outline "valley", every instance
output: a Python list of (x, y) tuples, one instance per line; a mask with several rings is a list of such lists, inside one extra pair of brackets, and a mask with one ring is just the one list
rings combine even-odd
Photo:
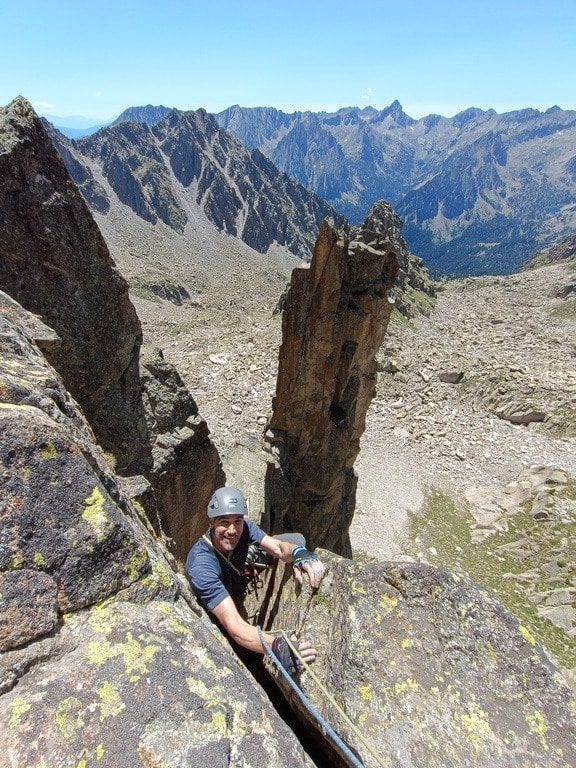
[[(425, 562), (463, 572), (502, 593), (508, 607), (521, 616), (537, 637), (554, 649), (566, 668), (574, 666), (575, 595), (576, 457), (575, 451), (576, 363), (574, 298), (558, 298), (573, 281), (576, 264), (570, 260), (504, 277), (471, 278), (443, 283), (432, 312), (409, 320), (395, 312), (380, 352), (377, 394), (370, 409), (356, 467), (359, 477), (356, 514), (350, 531), (355, 558)], [(227, 267), (214, 282), (208, 281), (197, 306), (174, 306), (159, 299), (133, 298), (144, 327), (145, 341), (160, 346), (182, 374), (210, 427), (229, 481), (245, 487), (257, 516), (265, 463), (261, 440), (271, 413), (281, 332), (281, 314), (273, 314), (291, 264), (279, 251), (248, 270), (240, 267), (241, 252), (229, 248)], [(500, 416), (513, 413), (527, 419), (540, 408), (546, 420), (515, 424)], [(514, 574), (528, 574), (520, 592), (502, 591)], [(441, 382), (440, 376), (449, 372), (464, 375), (458, 384)], [(555, 482), (547, 483), (552, 469), (561, 471)], [(548, 515), (536, 521), (531, 516), (544, 508)], [(530, 538), (528, 551), (516, 542)]]

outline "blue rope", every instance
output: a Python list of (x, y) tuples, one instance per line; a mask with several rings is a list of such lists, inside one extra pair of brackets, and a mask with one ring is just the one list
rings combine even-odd
[(315, 719), (322, 729), (324, 733), (349, 762), (353, 768), (365, 768), (364, 763), (360, 761), (356, 755), (354, 755), (348, 746), (327, 722), (322, 716), (316, 707), (305, 695), (285, 669), (272, 649), (268, 644), (260, 627), (258, 625), (257, 629), (260, 641), (265, 652), (273, 661), (279, 671), (310, 715)]

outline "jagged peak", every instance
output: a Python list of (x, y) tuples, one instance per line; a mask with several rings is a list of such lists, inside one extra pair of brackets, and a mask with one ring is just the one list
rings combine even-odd
[(384, 122), (388, 117), (392, 118), (397, 125), (404, 127), (411, 125), (416, 122), (415, 120), (405, 113), (400, 103), (396, 98), (390, 105), (374, 115), (370, 122), (377, 123)]

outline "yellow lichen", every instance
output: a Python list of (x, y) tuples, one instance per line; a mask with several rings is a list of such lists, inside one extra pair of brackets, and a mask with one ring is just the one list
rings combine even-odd
[(388, 613), (395, 609), (398, 603), (398, 599), (392, 596), (384, 594), (380, 601), (380, 607), (387, 613)]
[(216, 712), (212, 713), (212, 729), (223, 736), (227, 736), (227, 727), (225, 713), (221, 711)]
[(487, 718), (487, 714), (478, 706), (473, 702), (468, 704), (468, 713), (457, 715), (457, 719), (459, 719), (463, 726), (467, 736), (473, 747), (476, 754), (479, 754), (483, 742), (492, 737), (493, 733)]
[(398, 695), (404, 694), (413, 691), (417, 690), (421, 687), (418, 682), (411, 678), (407, 678), (406, 680), (399, 682), (395, 683), (394, 688), (395, 694)]
[(58, 451), (54, 443), (51, 440), (44, 449), (40, 453), (41, 458), (44, 460), (50, 460), (55, 459), (58, 455)]
[(81, 517), (92, 526), (96, 533), (97, 540), (101, 542), (104, 537), (107, 520), (107, 514), (105, 508), (105, 500), (101, 492), (98, 487), (94, 487), (93, 492), (83, 501), (84, 509)]
[(118, 643), (112, 644), (108, 641), (93, 641), (88, 644), (87, 660), (91, 663), (100, 666), (115, 657), (122, 656), (125, 667), (125, 673), (129, 678), (131, 682), (137, 682), (141, 676), (148, 672), (148, 665), (160, 647), (155, 645), (143, 645), (128, 632), (126, 643)]
[(36, 566), (40, 568), (44, 566), (45, 564), (45, 559), (41, 552), (37, 551), (36, 551), (33, 557), (33, 561)]
[(92, 630), (97, 633), (106, 635), (110, 633), (116, 625), (118, 621), (117, 617), (109, 606), (102, 604), (92, 609), (88, 622)]
[(152, 645), (143, 645), (130, 634), (132, 633), (127, 633), (127, 642), (119, 645), (123, 658), (127, 675), (132, 675), (131, 681), (134, 682), (134, 675), (137, 679), (148, 672), (148, 664), (154, 657), (160, 646)]
[(12, 556), (11, 561), (11, 570), (18, 570), (22, 568), (24, 562), (22, 554), (19, 551)]
[(125, 568), (125, 572), (126, 572), (130, 581), (136, 581), (142, 573), (143, 566), (148, 563), (148, 553), (146, 548), (144, 547), (138, 550), (132, 555)]
[(172, 580), (168, 571), (165, 566), (158, 562), (153, 562), (152, 572), (143, 579), (142, 584), (146, 589), (154, 589), (158, 587), (162, 587), (167, 588), (171, 586)]
[(22, 479), (26, 482), (28, 481), (31, 475), (32, 471), (30, 467), (24, 467), (22, 470), (21, 475), (22, 473)]
[(86, 656), (89, 663), (101, 666), (108, 661), (118, 655), (119, 651), (117, 646), (113, 645), (108, 641), (98, 642), (100, 641), (92, 641), (89, 644)]
[(405, 650), (411, 648), (413, 644), (412, 640), (408, 638), (401, 640), (401, 648)]
[(531, 732), (538, 736), (541, 744), (545, 751), (550, 750), (546, 738), (546, 734), (548, 730), (548, 723), (542, 712), (538, 711), (534, 711), (534, 713), (526, 716), (525, 718)]
[(496, 662), (497, 660), (497, 655), (493, 647), (490, 643), (487, 643), (485, 647), (487, 655), (492, 661)]
[(166, 602), (159, 603), (159, 610), (167, 617), (168, 621), (167, 621), (169, 629), (175, 634), (188, 634), (191, 632), (191, 628), (186, 625), (175, 617), (175, 610), (173, 605)]
[(519, 625), (519, 629), (520, 633), (524, 638), (524, 639), (532, 645), (536, 645), (536, 640), (527, 628), (523, 625)]
[(201, 680), (188, 676), (186, 681), (189, 691), (203, 700), (210, 707), (215, 706), (221, 703), (221, 699), (215, 698), (214, 693), (218, 696), (223, 697), (225, 693), (222, 686), (213, 686), (210, 688)]
[(96, 748), (96, 752), (95, 752), (97, 760), (101, 760), (105, 753), (105, 750), (103, 744), (98, 744)]
[(362, 700), (367, 701), (371, 701), (373, 697), (373, 691), (369, 685), (360, 685), (358, 688)]
[(74, 737), (77, 731), (81, 729), (84, 725), (84, 721), (78, 711), (82, 706), (81, 702), (76, 697), (69, 697), (59, 702), (57, 706), (55, 716), (56, 724), (60, 733), (65, 738), (70, 739)]
[(109, 717), (116, 717), (125, 708), (125, 704), (121, 699), (117, 689), (111, 682), (105, 681), (101, 687), (96, 691), (101, 701), (98, 705), (100, 708), (100, 720), (102, 721)]
[(23, 715), (31, 709), (31, 704), (22, 697), (16, 697), (10, 705), (10, 715), (9, 726), (14, 727), (19, 724)]
[(361, 713), (358, 717), (358, 722), (360, 725), (364, 724), (367, 719), (368, 715), (367, 713)]

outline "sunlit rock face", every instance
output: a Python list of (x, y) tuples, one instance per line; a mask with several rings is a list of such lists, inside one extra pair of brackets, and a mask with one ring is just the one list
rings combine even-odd
[(19, 97), (0, 112), (0, 285), (25, 308), (37, 314), (49, 325), (59, 342), (50, 344), (46, 332), (42, 349), (63, 379), (66, 388), (80, 404), (99, 444), (104, 448), (119, 475), (145, 475), (152, 484), (154, 503), (149, 517), (160, 524), (173, 543), (173, 552), (182, 559), (206, 525), (206, 504), (215, 488), (224, 482), (220, 458), (191, 394), (185, 388), (176, 370), (161, 358), (148, 355), (139, 366), (142, 336), (140, 322), (128, 295), (128, 285), (117, 269), (97, 225), (52, 143), (44, 125), (27, 101)]
[(318, 591), (312, 593), (306, 583), (298, 595), (288, 566), (280, 568), (273, 585), (267, 584), (264, 608), (257, 617), (264, 627), (297, 629), (303, 638), (312, 640), (319, 654), (312, 671), (358, 730), (354, 730), (308, 673), (303, 673), (300, 684), (322, 714), (353, 750), (357, 750), (367, 768), (387, 765), (408, 768), (464, 768), (470, 766), (568, 768), (576, 763), (575, 699), (571, 690), (564, 684), (559, 672), (526, 628), (490, 594), (468, 580), (440, 569), (417, 563), (358, 563), (323, 552), (319, 553), (329, 569)]
[(4, 294), (0, 294), (0, 505), (2, 520), (0, 544), (0, 722), (4, 766), (97, 765), (103, 768), (198, 765), (262, 765), (289, 768), (310, 765), (298, 742), (231, 651), (219, 632), (203, 617), (185, 581), (176, 574), (141, 509), (130, 501), (94, 439), (91, 429), (55, 371), (46, 361), (32, 340), (37, 336), (45, 342), (48, 332)]
[(146, 471), (152, 463), (140, 393), (138, 361), (141, 338), (140, 322), (128, 295), (128, 286), (117, 270), (102, 236), (77, 188), (53, 146), (42, 123), (26, 100), (18, 98), (0, 111), (0, 286), (28, 310), (39, 315), (60, 337), (61, 345), (46, 354), (65, 380), (66, 387), (80, 403), (101, 445), (114, 456), (118, 470), (127, 474)]
[(364, 428), (367, 410), (374, 393), (376, 378), (375, 354), (382, 342), (392, 308), (388, 295), (399, 268), (397, 256), (388, 238), (379, 231), (377, 219), (368, 216), (362, 227), (337, 229), (328, 221), (321, 226), (310, 268), (294, 270), (283, 314), (283, 339), (279, 357), (279, 371), (268, 438), (278, 461), (268, 471), (266, 494), (268, 522), (272, 530), (301, 530), (312, 546), (320, 545), (341, 553), (349, 553), (348, 531), (355, 505), (356, 478), (353, 467)]

